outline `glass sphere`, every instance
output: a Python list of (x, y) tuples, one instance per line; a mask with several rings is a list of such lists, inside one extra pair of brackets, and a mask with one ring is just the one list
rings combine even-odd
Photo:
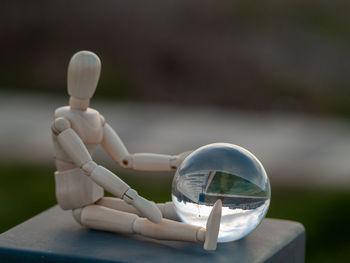
[(191, 153), (183, 162), (177, 171), (173, 180), (172, 189), (172, 199), (178, 216), (185, 223), (196, 225), (206, 228), (207, 219), (216, 200), (221, 199), (223, 205), (218, 242), (227, 242), (240, 239), (247, 235), (257, 227), (265, 215), (268, 209), (270, 201), (270, 187), (269, 180), (263, 167), (259, 160), (251, 153), (245, 149), (236, 145), (224, 143), (216, 143), (204, 146)]

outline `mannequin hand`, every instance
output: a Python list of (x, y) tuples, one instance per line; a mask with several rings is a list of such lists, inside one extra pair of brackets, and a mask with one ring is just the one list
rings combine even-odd
[(181, 153), (178, 155), (174, 156), (174, 158), (170, 160), (171, 164), (171, 167), (175, 169), (176, 169), (180, 166), (183, 161), (188, 155), (192, 153), (192, 151), (187, 151), (182, 153)]
[(162, 214), (161, 212), (154, 202), (151, 202), (144, 198), (138, 195), (138, 194), (135, 190), (131, 189), (130, 189), (124, 194), (123, 198), (127, 203), (135, 207), (143, 215), (151, 221), (155, 223), (160, 223), (162, 220)]

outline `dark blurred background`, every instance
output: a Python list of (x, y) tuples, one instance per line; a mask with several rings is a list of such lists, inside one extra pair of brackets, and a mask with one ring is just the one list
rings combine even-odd
[[(137, 2), (133, 1), (13, 1), (0, 0), (0, 7), (0, 148), (0, 172), (1, 176), (0, 193), (0, 231), (4, 231), (43, 210), (55, 204), (52, 152), (50, 138), (50, 125), (54, 109), (67, 103), (66, 84), (66, 70), (70, 57), (79, 50), (92, 50), (102, 59), (101, 78), (92, 105), (100, 111), (118, 132), (131, 152), (156, 152), (174, 154), (216, 141), (231, 142), (247, 148), (261, 160), (270, 176), (272, 187), (272, 201), (268, 216), (299, 221), (306, 227), (307, 239), (306, 256), (308, 262), (350, 262), (349, 220), (350, 182), (349, 178), (350, 134), (349, 120), (350, 116), (350, 28), (349, 3), (345, 1), (301, 1), (297, 0), (260, 2), (254, 1), (188, 1), (182, 0)], [(113, 169), (144, 196), (157, 201), (170, 200), (172, 174), (133, 173), (122, 169), (99, 149), (96, 157), (98, 161)]]

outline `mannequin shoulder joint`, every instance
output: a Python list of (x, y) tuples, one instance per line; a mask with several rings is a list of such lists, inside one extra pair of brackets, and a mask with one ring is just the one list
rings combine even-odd
[(53, 122), (52, 127), (52, 131), (57, 135), (65, 130), (72, 127), (70, 121), (63, 117), (57, 117)]

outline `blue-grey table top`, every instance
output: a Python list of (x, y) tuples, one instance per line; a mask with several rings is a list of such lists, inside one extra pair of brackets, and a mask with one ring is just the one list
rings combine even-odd
[(0, 235), (0, 262), (97, 262), (197, 262), (203, 263), (208, 262), (278, 262), (283, 259), (283, 262), (304, 262), (305, 232), (303, 226), (296, 222), (265, 218), (257, 229), (243, 239), (236, 242), (218, 244), (216, 252), (208, 252), (202, 249), (202, 244), (170, 241), (158, 241), (137, 236), (127, 236), (118, 234), (89, 230), (82, 227), (74, 221), (70, 211), (62, 211), (59, 207), (55, 206)]

